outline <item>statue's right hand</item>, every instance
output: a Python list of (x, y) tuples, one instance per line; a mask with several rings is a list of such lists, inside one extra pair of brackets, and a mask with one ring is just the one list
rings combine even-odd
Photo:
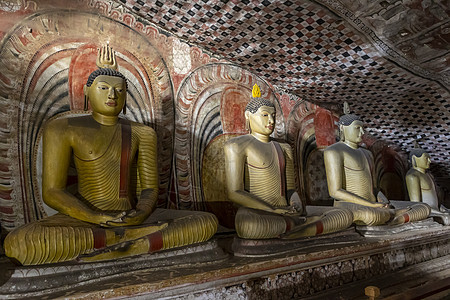
[(380, 203), (376, 202), (378, 203), (374, 203), (373, 202), (372, 207), (377, 208), (389, 208), (389, 203)]
[(122, 216), (123, 218), (126, 214), (126, 210), (122, 212), (115, 214), (113, 214), (101, 213), (99, 225), (103, 226), (104, 227), (110, 227), (112, 226), (108, 223), (111, 222), (122, 222)]
[(276, 213), (277, 214), (296, 214), (297, 212), (297, 210), (292, 206), (289, 206), (285, 207), (280, 207), (274, 208), (272, 212)]

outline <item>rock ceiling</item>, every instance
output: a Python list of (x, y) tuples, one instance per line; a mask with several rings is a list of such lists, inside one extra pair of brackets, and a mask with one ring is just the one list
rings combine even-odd
[(448, 160), (450, 149), (449, 141), (450, 113), (449, 89), (450, 85), (450, 33), (449, 0), (383, 0), (362, 1), (344, 0), (291, 1), (271, 0), (204, 0), (192, 1), (170, 0), (165, 1), (115, 0), (151, 23), (191, 44), (205, 49), (214, 55), (245, 67), (266, 79), (279, 90), (288, 92), (306, 100), (326, 106), (349, 101), (352, 110), (363, 117), (371, 134), (394, 144), (405, 150), (411, 149), (415, 138), (421, 136), (420, 145), (433, 154), (432, 171), (440, 177), (449, 177), (450, 167)]
[(450, 32), (449, 1), (422, 0), (358, 1), (351, 0), (285, 1), (270, 0), (258, 1), (245, 0), (241, 1), (215, 0), (187, 1), (151, 1), (117, 0), (150, 22), (191, 43), (202, 47), (217, 55), (246, 66), (262, 75), (281, 87), (301, 95), (301, 85), (314, 82), (321, 83), (323, 75), (315, 74), (314, 69), (318, 69), (316, 62), (328, 61), (341, 55), (351, 61), (350, 66), (359, 63), (352, 60), (358, 52), (366, 52), (358, 45), (369, 43), (383, 56), (415, 74), (439, 82), (448, 89), (450, 81)]

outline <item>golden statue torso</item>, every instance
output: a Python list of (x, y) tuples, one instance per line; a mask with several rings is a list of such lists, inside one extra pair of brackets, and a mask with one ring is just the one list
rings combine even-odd
[[(264, 143), (252, 138), (249, 143), (246, 149), (246, 154), (247, 158), (245, 166), (245, 190), (264, 200), (268, 204), (279, 207), (288, 205), (285, 196), (285, 183), (282, 179), (285, 173), (284, 150), (281, 154), (284, 157), (280, 157), (280, 154), (277, 150), (274, 142)], [(280, 150), (282, 146), (280, 144)]]
[[(373, 181), (371, 172), (373, 161), (371, 153), (367, 150), (361, 147), (354, 149), (342, 142), (339, 142), (328, 147), (324, 152), (333, 153), (335, 157), (338, 157), (343, 166), (341, 169), (341, 174), (342, 186), (341, 188), (366, 200), (372, 202), (376, 201), (373, 191)], [(327, 161), (325, 162), (331, 164), (339, 163), (333, 161)]]
[[(438, 199), (434, 183), (430, 175), (426, 173), (423, 173), (413, 168), (411, 168), (406, 175), (406, 179), (410, 200), (416, 202), (423, 202), (429, 205), (433, 208), (438, 210)], [(416, 180), (414, 185), (411, 180), (408, 180), (414, 178), (414, 176)], [(415, 186), (416, 183), (419, 186)]]
[(344, 168), (344, 188), (348, 191), (353, 193), (363, 198), (368, 200), (375, 201), (373, 191), (372, 176), (370, 172), (371, 168), (369, 164), (368, 154), (364, 152), (368, 150), (362, 149), (363, 148), (353, 149), (349, 148), (348, 151), (343, 152)]
[[(70, 137), (71, 144), (73, 152), (73, 158), (78, 176), (78, 193), (92, 208), (103, 211), (119, 211), (128, 210), (132, 208), (137, 193), (136, 188), (136, 182), (131, 182), (130, 176), (126, 176), (128, 189), (126, 195), (120, 195), (121, 158), (122, 154), (122, 127), (125, 126), (123, 121), (111, 126), (104, 126), (99, 124), (90, 116), (84, 116), (58, 120), (62, 128), (66, 128), (66, 132)], [(126, 171), (131, 170), (137, 173), (136, 159), (136, 155), (139, 145), (145, 147), (153, 132), (152, 128), (133, 122), (129, 122), (130, 132), (131, 136), (129, 145), (129, 158), (125, 167)], [(136, 178), (136, 173), (132, 177)]]
[[(78, 175), (78, 193), (93, 206), (98, 209), (106, 211), (114, 211), (127, 210), (132, 208), (130, 201), (132, 196), (129, 191), (127, 197), (119, 197), (120, 171), (120, 164), (122, 148), (122, 137), (121, 128), (122, 124), (118, 123), (107, 130), (101, 138), (102, 143), (98, 144), (92, 140), (88, 140), (93, 137), (88, 135), (84, 142), (88, 147), (80, 149), (74, 148), (74, 160)], [(134, 159), (134, 155), (136, 151), (136, 138), (135, 142), (131, 144), (131, 152), (132, 156), (130, 162)], [(136, 136), (136, 129), (131, 130)]]
[[(241, 205), (260, 209), (264, 209), (265, 205), (272, 207), (285, 207), (289, 206), (286, 196), (287, 191), (295, 188), (295, 180), (294, 175), (292, 150), (288, 144), (280, 143), (274, 141), (264, 142), (249, 134), (230, 139), (225, 145), (225, 150), (226, 156), (228, 189), (231, 194), (232, 200)], [(255, 207), (248, 201), (252, 201), (250, 197), (263, 204), (260, 206), (256, 203)]]

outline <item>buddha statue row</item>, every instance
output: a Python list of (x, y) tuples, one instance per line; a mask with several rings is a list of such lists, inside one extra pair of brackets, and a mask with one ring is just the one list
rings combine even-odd
[[(155, 209), (158, 190), (157, 147), (155, 130), (143, 125), (121, 119), (117, 116), (125, 108), (127, 84), (125, 77), (118, 72), (114, 52), (108, 47), (102, 47), (97, 60), (98, 69), (91, 74), (84, 88), (85, 95), (92, 108), (91, 115), (51, 120), (45, 127), (43, 141), (43, 198), (46, 204), (60, 213), (25, 225), (11, 232), (5, 239), (5, 254), (25, 265), (43, 264), (73, 260), (94, 261), (143, 254), (206, 241), (216, 233), (218, 222), (213, 213), (184, 211), (176, 218), (171, 210)], [(297, 238), (335, 232), (348, 228), (354, 223), (367, 225), (398, 224), (424, 219), (438, 206), (434, 191), (412, 201), (418, 202), (405, 209), (393, 209), (383, 195), (374, 196), (371, 169), (374, 160), (368, 150), (358, 147), (363, 132), (362, 123), (355, 115), (344, 115), (339, 122), (343, 139), (325, 150), (325, 164), (330, 195), (335, 199), (334, 205), (321, 215), (308, 216), (295, 187), (294, 167), (292, 150), (288, 144), (270, 139), (275, 123), (275, 105), (261, 96), (257, 85), (245, 110), (245, 118), (251, 133), (228, 140), (224, 148), (226, 181), (229, 199), (239, 206), (235, 219), (236, 234), (244, 239)], [(66, 191), (67, 173), (72, 158), (78, 174), (78, 193), (74, 195)], [(425, 181), (420, 187), (431, 186), (432, 182), (424, 176), (414, 173), (410, 182)], [(421, 167), (421, 158), (416, 156), (416, 165)]]

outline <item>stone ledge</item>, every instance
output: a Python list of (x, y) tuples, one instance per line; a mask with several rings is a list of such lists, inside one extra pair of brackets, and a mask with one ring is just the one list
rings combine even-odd
[[(148, 266), (132, 272), (128, 272), (94, 280), (88, 280), (78, 285), (67, 286), (59, 289), (49, 289), (38, 294), (29, 293), (25, 296), (40, 298), (44, 295), (53, 298), (58, 297), (82, 299), (114, 298), (132, 296), (137, 299), (179, 298), (198, 297), (219, 298), (225, 296), (235, 298), (266, 299), (269, 294), (280, 299), (288, 299), (313, 295), (381, 275), (399, 271), (404, 268), (409, 267), (442, 257), (450, 253), (450, 242), (448, 238), (450, 227), (439, 227), (428, 229), (420, 229), (394, 234), (390, 236), (365, 238), (355, 245), (326, 245), (313, 249), (303, 249), (269, 257), (229, 257), (220, 261), (211, 263), (194, 263), (186, 260), (181, 264), (154, 269)], [(219, 245), (230, 245), (234, 236), (219, 237)], [(24, 294), (10, 293), (7, 298), (23, 298)], [(0, 290), (5, 290), (3, 285)]]

